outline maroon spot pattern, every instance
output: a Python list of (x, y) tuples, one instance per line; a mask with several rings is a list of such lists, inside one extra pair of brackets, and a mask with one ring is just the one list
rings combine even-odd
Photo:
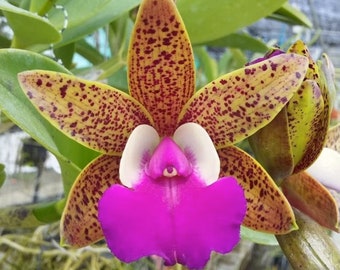
[(314, 88), (319, 88), (321, 91), (323, 102), (323, 109), (321, 113), (314, 118), (309, 135), (309, 141), (305, 148), (305, 152), (303, 157), (296, 165), (294, 169), (294, 173), (300, 172), (310, 166), (315, 160), (318, 156), (324, 146), (329, 125), (330, 117), (330, 99), (328, 87), (326, 81), (320, 76), (320, 72), (322, 72), (318, 67), (314, 60), (313, 60), (307, 47), (302, 41), (298, 41), (294, 43), (288, 51), (294, 53), (307, 57), (309, 61), (307, 73), (306, 74), (304, 80), (309, 80), (313, 81), (317, 84)]
[[(323, 140), (319, 142), (318, 141), (320, 137), (326, 138), (324, 133), (322, 136), (322, 130), (318, 124), (320, 120), (324, 117), (323, 112), (324, 104), (320, 89), (315, 81), (305, 80), (301, 86), (299, 91), (292, 98), (287, 105), (287, 114), (289, 133), (289, 137), (293, 155), (295, 159), (295, 163), (299, 164), (301, 160), (305, 159), (304, 163), (308, 166), (313, 162), (319, 153), (319, 152), (312, 154), (310, 153), (319, 147), (314, 147), (314, 144), (318, 145), (319, 143), (323, 144)], [(305, 152), (301, 157), (300, 155), (296, 156), (297, 151), (299, 154), (301, 147)], [(299, 167), (299, 171), (306, 168), (304, 164), (304, 168)], [(294, 172), (298, 172), (295, 168)], [(323, 133), (327, 132), (324, 129)]]
[(126, 94), (109, 86), (102, 84), (83, 80), (69, 75), (46, 71), (41, 72), (35, 71), (31, 71), (20, 74), (21, 85), (32, 102), (46, 118), (68, 135), (79, 142), (91, 148), (104, 153), (111, 154), (118, 154), (122, 152), (128, 137), (131, 132), (137, 125), (144, 124), (148, 124), (152, 125), (152, 119), (141, 104)]
[(247, 210), (243, 225), (255, 230), (276, 234), (281, 234), (289, 232), (291, 230), (294, 223), (294, 215), (290, 206), (285, 197), (265, 170), (247, 154), (238, 148), (233, 146), (231, 146), (218, 150), (221, 162), (221, 177), (230, 175), (235, 177), (244, 190), (247, 203)]
[(236, 143), (249, 136), (261, 128), (270, 121), (283, 108), (294, 93), (299, 87), (303, 79), (301, 74), (305, 74), (307, 66), (307, 58), (292, 54), (282, 54), (272, 58), (225, 75), (213, 81), (195, 94), (195, 95), (185, 106), (179, 117), (179, 125), (188, 122), (195, 122), (199, 124), (207, 130), (217, 148)]
[(83, 247), (103, 239), (103, 235), (100, 224), (97, 217), (98, 213), (98, 202), (105, 190), (113, 184), (119, 183), (119, 167), (120, 157), (106, 155), (102, 155), (85, 168), (78, 177), (69, 195), (67, 203), (64, 210), (61, 222), (61, 234), (65, 242), (66, 243), (75, 247)]
[(140, 9), (139, 17), (136, 22), (135, 31), (131, 40), (129, 55), (129, 83), (131, 95), (138, 100), (145, 106), (152, 116), (154, 120), (156, 128), (160, 135), (172, 135), (176, 127), (178, 116), (183, 106), (194, 93), (195, 85), (194, 63), (191, 45), (186, 32), (182, 21), (172, 1), (163, 1), (161, 4), (156, 1), (144, 1), (143, 5)]

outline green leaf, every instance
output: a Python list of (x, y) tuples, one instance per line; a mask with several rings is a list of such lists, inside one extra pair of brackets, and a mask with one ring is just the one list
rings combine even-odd
[(40, 114), (34, 107), (20, 88), (17, 78), (17, 74), (22, 71), (29, 70), (35, 68), (39, 68), (67, 73), (70, 73), (64, 68), (48, 58), (35, 53), (21, 50), (9, 49), (7, 50), (0, 50), (0, 109), (16, 124), (28, 133), (38, 142), (56, 156), (59, 160), (64, 162), (64, 166), (68, 165), (71, 177), (63, 180), (67, 182), (66, 186), (70, 186), (76, 178), (73, 176), (89, 163), (89, 162), (99, 154), (83, 146), (70, 139), (55, 128), (46, 120)]
[(0, 0), (0, 8), (3, 12), (8, 21), (8, 23), (14, 32), (14, 36), (12, 46), (19, 48), (26, 48), (31, 45), (38, 44), (48, 44), (57, 42), (61, 40), (61, 36), (58, 30), (45, 18), (43, 18), (26, 10), (16, 7), (3, 0)]
[(48, 223), (54, 222), (59, 220), (63, 210), (65, 203), (65, 199), (61, 199), (61, 200), (49, 203), (36, 204), (32, 205), (27, 205), (13, 206), (0, 209), (0, 226), (6, 228), (32, 228)]
[(206, 45), (217, 47), (226, 47), (237, 48), (243, 50), (249, 50), (255, 52), (263, 52), (263, 53), (268, 51), (268, 47), (264, 42), (259, 39), (252, 36), (246, 33), (233, 33), (224, 37), (211, 41), (207, 42)]
[(271, 15), (270, 14), (269, 18), (284, 22), (289, 24), (300, 25), (306, 26), (306, 27), (310, 28), (314, 27), (312, 23), (305, 14), (293, 7), (287, 2)]
[(78, 41), (75, 44), (75, 50), (78, 54), (82, 56), (90, 62), (95, 65), (100, 64), (103, 60), (104, 62), (104, 58), (98, 50), (93, 47), (83, 39)]
[(4, 165), (0, 163), (0, 187), (2, 186), (6, 178), (5, 167)]
[[(65, 194), (68, 194), (71, 189), (74, 182), (80, 173), (81, 171), (81, 169), (74, 165), (74, 164), (63, 158), (57, 158), (61, 169), (61, 173), (63, 181), (63, 185)], [(81, 151), (76, 154), (81, 155), (82, 155)]]
[(97, 79), (100, 80), (106, 79), (107, 78), (113, 75), (125, 66), (126, 66), (126, 60), (121, 58), (118, 54), (117, 56), (112, 57), (108, 60), (104, 62), (97, 66), (96, 67), (96, 68), (100, 73)]
[[(125, 1), (117, 0), (62, 0), (58, 1), (58, 5), (62, 6), (68, 15), (68, 24), (63, 34), (63, 40), (55, 46), (62, 46), (80, 39), (86, 35), (116, 19), (124, 13), (139, 5), (140, 0), (123, 0)], [(65, 21), (65, 17), (62, 10), (53, 8), (48, 14), (50, 21), (60, 29), (62, 29)]]
[(29, 9), (31, 12), (39, 14), (40, 16), (44, 16), (47, 12), (47, 11), (51, 9), (57, 0), (30, 0), (30, 4)]
[(61, 200), (50, 203), (44, 204), (39, 204), (34, 206), (36, 207), (32, 207), (32, 214), (41, 222), (47, 223), (51, 223), (60, 220), (66, 201), (65, 199), (61, 199)]
[(239, 49), (234, 49), (232, 48), (225, 51), (225, 52), (220, 58), (218, 65), (220, 67), (218, 67), (220, 75), (228, 73), (240, 68), (244, 67), (244, 66), (248, 61), (247, 57), (243, 51)]
[(124, 53), (126, 54), (127, 52), (130, 38), (134, 24), (127, 13), (125, 14), (124, 14), (114, 21), (110, 23), (108, 30), (108, 34), (109, 42), (111, 53), (113, 55), (121, 55)]
[(69, 69), (72, 67), (72, 60), (74, 55), (75, 49), (75, 44), (73, 43), (71, 43), (64, 46), (56, 48), (54, 51), (55, 56), (56, 58), (61, 60), (63, 65)]
[(199, 64), (198, 70), (202, 72), (206, 80), (203, 82), (199, 82), (202, 86), (218, 77), (218, 66), (216, 60), (212, 57), (211, 57), (206, 49), (206, 47), (202, 46), (195, 46), (194, 51), (195, 59), (198, 60)]
[(278, 245), (278, 243), (276, 239), (274, 234), (271, 234), (253, 230), (247, 227), (243, 226), (241, 226), (241, 235), (242, 239), (246, 239), (258, 244), (269, 245), (273, 246)]
[(194, 1), (188, 0), (178, 0), (177, 3), (178, 8), (186, 26), (192, 43), (195, 44), (203, 43), (223, 37), (234, 32), (243, 27), (249, 25), (262, 18), (269, 15), (282, 6), (285, 0), (276, 0), (278, 1), (266, 0), (253, 1), (245, 0), (217, 0), (213, 1), (209, 0), (198, 0)]
[(127, 72), (126, 68), (123, 67), (118, 70), (112, 76), (108, 78), (108, 81), (109, 85), (110, 85), (127, 93), (129, 92), (128, 87), (127, 76)]
[(6, 37), (2, 35), (0, 35), (0, 48), (7, 48), (11, 46), (11, 40)]

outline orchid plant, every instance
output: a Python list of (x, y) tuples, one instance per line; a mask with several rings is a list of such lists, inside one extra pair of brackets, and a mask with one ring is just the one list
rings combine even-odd
[[(213, 81), (195, 93), (195, 78), (192, 48), (183, 23), (173, 2), (146, 0), (141, 4), (130, 43), (128, 62), (129, 95), (103, 84), (79, 79), (70, 75), (45, 71), (27, 71), (19, 74), (20, 84), (31, 101), (48, 121), (78, 142), (102, 153), (82, 171), (71, 189), (61, 222), (61, 232), (64, 243), (79, 247), (93, 243), (105, 237), (112, 252), (121, 259), (128, 262), (144, 256), (155, 254), (164, 258), (166, 264), (181, 263), (195, 268), (204, 266), (212, 251), (227, 253), (238, 242), (241, 223), (252, 228), (277, 234), (287, 233), (295, 228), (294, 216), (288, 202), (270, 177), (254, 159), (233, 145), (254, 133), (273, 119), (299, 88), (307, 69), (307, 58), (294, 54), (281, 55), (259, 64), (252, 65), (223, 76)], [(204, 226), (198, 226), (201, 217), (204, 221)], [(218, 175), (233, 176), (219, 179)]]
[[(60, 224), (62, 244), (83, 248), (104, 238), (113, 255), (127, 263), (146, 256), (156, 255), (162, 258), (166, 265), (182, 264), (190, 268), (203, 268), (213, 251), (225, 254), (231, 251), (240, 240), (240, 229), (242, 225), (253, 230), (283, 236), (298, 229), (292, 206), (297, 207), (311, 193), (319, 198), (327, 194), (327, 209), (331, 209), (332, 226), (317, 219), (324, 226), (334, 229), (338, 224), (338, 210), (330, 194), (311, 187), (308, 192), (296, 195), (294, 186), (302, 184), (300, 175), (305, 175), (304, 170), (315, 161), (324, 144), (329, 122), (329, 70), (319, 71), (303, 43), (298, 42), (285, 53), (276, 51), (271, 55), (218, 78), (196, 91), (195, 66), (192, 47), (184, 24), (173, 0), (143, 0), (139, 8), (128, 51), (128, 76), (129, 94), (103, 83), (77, 78), (61, 67), (59, 72), (43, 70), (28, 70), (18, 74), (19, 83), (26, 97), (46, 120), (60, 132), (68, 136), (75, 151), (89, 151), (94, 158), (79, 174), (68, 193)], [(257, 160), (235, 145), (249, 137)], [(311, 118), (305, 118), (301, 124), (298, 118), (307, 111), (303, 104), (308, 104)], [(307, 126), (314, 139), (299, 132), (301, 126)], [(268, 156), (266, 143), (278, 146)], [(68, 160), (60, 160), (68, 169)], [(317, 121), (318, 133), (312, 130)], [(292, 179), (298, 175), (299, 181)], [(275, 137), (279, 133), (283, 136)]]

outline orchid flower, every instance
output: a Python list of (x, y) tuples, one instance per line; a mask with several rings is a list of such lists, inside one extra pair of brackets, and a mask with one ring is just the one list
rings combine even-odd
[[(320, 224), (335, 231), (339, 231), (339, 210), (335, 200), (331, 194), (322, 184), (337, 185), (338, 180), (333, 179), (338, 166), (334, 164), (339, 161), (338, 153), (324, 147), (329, 127), (332, 98), (335, 86), (332, 74), (334, 68), (326, 55), (323, 56), (323, 61), (316, 63), (312, 58), (306, 45), (302, 41), (298, 41), (289, 48), (288, 53), (295, 53), (306, 56), (309, 60), (309, 66), (300, 90), (295, 94), (285, 107), (275, 118), (272, 122), (249, 138), (249, 140), (256, 157), (267, 170), (277, 183), (281, 184), (282, 190), (292, 206), (307, 214)], [(265, 59), (284, 54), (280, 49), (275, 49), (263, 58), (255, 60), (258, 64)], [(328, 167), (333, 166), (326, 174), (325, 162), (328, 162)], [(320, 165), (324, 167), (320, 171)]]
[(282, 235), (296, 228), (294, 215), (285, 197), (268, 174), (252, 157), (233, 145), (241, 141), (269, 123), (299, 88), (307, 70), (308, 61), (306, 57), (295, 54), (280, 55), (222, 76), (195, 92), (195, 73), (192, 48), (184, 25), (173, 1), (143, 0), (140, 7), (130, 43), (128, 59), (129, 94), (104, 84), (85, 80), (70, 75), (40, 70), (27, 71), (19, 74), (19, 81), (24, 92), (44, 117), (64, 133), (80, 143), (101, 153), (99, 157), (94, 160), (81, 172), (70, 191), (61, 222), (62, 242), (79, 248), (105, 238), (113, 254), (123, 261), (129, 262), (144, 256), (155, 254), (162, 257), (168, 265), (178, 262), (193, 268), (201, 268), (209, 258), (211, 251), (225, 253), (231, 250), (239, 240), (241, 223), (253, 229)]

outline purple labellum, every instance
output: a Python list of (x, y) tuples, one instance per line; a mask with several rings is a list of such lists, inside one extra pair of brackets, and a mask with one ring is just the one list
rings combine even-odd
[[(132, 188), (119, 185), (113, 185), (105, 192), (99, 203), (99, 219), (109, 248), (116, 257), (125, 262), (130, 262), (145, 256), (157, 255), (163, 258), (166, 265), (180, 263), (190, 268), (203, 268), (209, 259), (211, 252), (228, 253), (240, 240), (240, 226), (246, 213), (246, 202), (243, 190), (232, 176), (214, 180), (209, 186), (201, 176), (195, 160), (203, 160), (198, 155), (199, 151), (190, 151), (194, 147), (190, 145), (184, 148), (180, 147), (183, 131), (178, 138), (164, 137), (154, 150), (148, 160), (140, 153), (141, 159), (139, 177)], [(203, 128), (192, 124), (187, 124), (188, 130), (192, 127), (195, 131), (191, 136), (195, 137), (198, 130), (205, 133), (200, 138), (208, 137)], [(144, 151), (150, 152), (150, 148)], [(216, 152), (213, 147), (212, 152)], [(200, 145), (195, 146), (199, 149)]]

